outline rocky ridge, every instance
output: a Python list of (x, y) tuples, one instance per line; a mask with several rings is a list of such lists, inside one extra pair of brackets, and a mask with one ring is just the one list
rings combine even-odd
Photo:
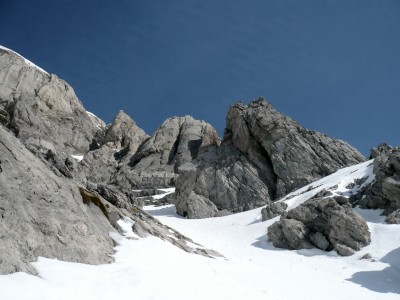
[(261, 98), (246, 105), (239, 103), (232, 105), (228, 113), (224, 138), (220, 146), (213, 146), (202, 148), (198, 157), (179, 169), (179, 176), (176, 183), (176, 199), (175, 203), (179, 214), (192, 218), (197, 218), (205, 216), (217, 216), (225, 210), (237, 212), (268, 204), (294, 190), (332, 173), (341, 168), (365, 161), (363, 155), (345, 142), (331, 138), (323, 134), (305, 129), (296, 122), (278, 112), (268, 103)]

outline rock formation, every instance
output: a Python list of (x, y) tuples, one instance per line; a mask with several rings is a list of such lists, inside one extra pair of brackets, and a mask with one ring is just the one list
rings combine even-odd
[(271, 225), (268, 229), (268, 237), (275, 247), (284, 248), (294, 250), (299, 249), (318, 248), (325, 251), (336, 250), (340, 255), (345, 256), (351, 255), (356, 251), (369, 244), (371, 240), (371, 236), (365, 221), (360, 215), (353, 211), (351, 206), (347, 199), (340, 196), (335, 197), (319, 198), (312, 198), (295, 208), (289, 211), (285, 217)]
[[(193, 205), (195, 197), (202, 203), (209, 203), (204, 207), (209, 211), (204, 215), (218, 215), (215, 209), (221, 210), (225, 209), (235, 212), (261, 206), (279, 198), (292, 191), (334, 172), (340, 168), (361, 162), (366, 160), (359, 152), (343, 141), (333, 139), (321, 133), (307, 130), (291, 119), (279, 113), (269, 104), (261, 98), (246, 105), (239, 103), (232, 105), (228, 112), (226, 129), (223, 141), (219, 147), (206, 147), (195, 160), (179, 169), (179, 176), (176, 183), (176, 204), (178, 213), (193, 218), (199, 217), (205, 213), (198, 211), (193, 214), (188, 214), (188, 198)], [(214, 207), (209, 202), (214, 203)]]
[[(40, 256), (70, 261), (94, 264), (111, 262), (114, 244), (108, 233), (112, 231), (123, 231), (118, 222), (128, 218), (139, 236), (151, 234), (163, 239), (188, 252), (209, 256), (219, 256), (216, 252), (204, 248), (178, 232), (154, 219), (140, 208), (141, 203), (129, 189), (124, 191), (116, 175), (123, 165), (131, 167), (131, 160), (141, 146), (149, 151), (146, 142), (150, 138), (123, 111), (118, 114), (113, 123), (107, 126), (98, 118), (85, 110), (69, 85), (55, 76), (47, 73), (10, 50), (0, 47), (0, 190), (0, 274), (21, 271), (35, 273), (35, 269), (29, 264)], [(179, 133), (167, 141), (161, 136), (155, 138), (157, 146), (153, 155), (169, 153), (170, 161), (162, 161), (156, 170), (161, 173), (169, 171), (196, 156), (200, 145), (219, 142), (214, 129), (208, 124), (187, 117), (178, 119)], [(141, 155), (139, 160), (149, 155)]]
[(214, 128), (209, 124), (203, 121), (196, 120), (189, 116), (183, 117), (174, 117), (166, 120), (155, 132), (151, 137), (140, 146), (138, 150), (130, 159), (128, 164), (122, 165), (119, 171), (115, 176), (113, 183), (124, 189), (141, 188), (149, 188), (173, 186), (177, 175), (177, 170), (179, 166), (196, 158), (201, 147), (212, 144), (216, 145), (220, 143), (219, 138)]
[(386, 220), (389, 223), (400, 224), (400, 148), (393, 148), (385, 144), (383, 144), (378, 147), (371, 150), (371, 156), (374, 157), (374, 167), (373, 171), (375, 175), (375, 181), (364, 191), (365, 195), (358, 203), (362, 208), (381, 209), (385, 209), (384, 214), (388, 216)]
[(57, 176), (49, 170), (47, 166), (23, 146), (15, 137), (0, 126), (0, 222), (0, 272), (7, 272), (26, 271), (34, 273), (36, 271), (28, 264), (40, 256), (70, 261), (95, 264), (111, 262), (112, 258), (108, 255), (113, 254), (113, 241), (107, 235), (113, 228), (98, 207), (84, 204), (76, 184)]

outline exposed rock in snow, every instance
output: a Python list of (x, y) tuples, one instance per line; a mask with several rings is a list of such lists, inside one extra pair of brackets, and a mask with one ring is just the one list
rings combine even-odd
[(377, 149), (370, 151), (375, 153), (376, 157), (374, 160), (374, 166), (373, 171), (375, 175), (375, 180), (368, 188), (365, 192), (365, 196), (359, 202), (360, 207), (378, 209), (384, 209), (386, 215), (391, 214), (387, 220), (391, 223), (395, 223), (398, 221), (396, 210), (400, 209), (400, 148), (395, 148), (385, 145), (380, 145)]
[(268, 238), (277, 248), (298, 249), (309, 248), (313, 245), (318, 248), (329, 251), (334, 249), (341, 255), (347, 256), (352, 254), (370, 243), (371, 239), (371, 235), (365, 221), (358, 213), (354, 212), (349, 202), (346, 202), (344, 197), (329, 197), (325, 198), (313, 198), (307, 201), (293, 209), (288, 211), (287, 215), (268, 228)]
[(285, 216), (286, 214), (286, 210), (288, 206), (285, 202), (274, 202), (269, 204), (261, 210), (262, 220), (263, 221), (269, 220), (277, 216)]

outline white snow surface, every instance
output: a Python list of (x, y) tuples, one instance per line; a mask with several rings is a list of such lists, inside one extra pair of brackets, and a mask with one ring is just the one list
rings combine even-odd
[[(380, 216), (381, 211), (356, 209), (367, 220), (372, 236), (372, 243), (351, 257), (340, 257), (333, 251), (328, 253), (317, 249), (294, 251), (274, 248), (266, 239), (266, 230), (277, 218), (261, 223), (260, 208), (242, 213), (218, 218), (194, 220), (185, 219), (177, 215), (173, 205), (158, 207), (146, 207), (147, 211), (164, 223), (186, 235), (206, 247), (219, 251), (225, 257), (213, 259), (193, 254), (188, 254), (169, 243), (152, 236), (136, 240), (129, 239), (132, 220), (126, 218), (118, 222), (123, 225), (125, 237), (115, 233), (109, 234), (117, 243), (115, 257), (116, 263), (97, 266), (63, 262), (54, 259), (40, 258), (32, 265), (40, 272), (37, 277), (22, 273), (0, 276), (1, 299), (27, 299), (31, 300), (56, 299), (191, 299), (261, 299), (265, 300), (280, 299), (336, 299), (368, 300), (373, 299), (400, 299), (400, 225), (388, 225), (383, 223), (384, 218)], [(294, 207), (322, 189), (338, 185), (332, 190), (336, 193), (349, 194), (350, 188), (345, 187), (355, 179), (368, 176), (367, 182), (373, 180), (371, 160), (337, 172), (285, 197), (290, 207)], [(370, 253), (374, 260), (359, 260), (365, 253)]]
[(175, 193), (175, 188), (159, 188), (158, 190), (165, 192), (162, 194), (156, 195), (151, 196), (156, 200), (161, 199), (170, 194)]
[(44, 70), (33, 63), (16, 52), (10, 49), (0, 45), (0, 49), (10, 52), (18, 56), (24, 60), (26, 64), (30, 66), (31, 67), (33, 67), (46, 74), (50, 74)]
[(105, 122), (96, 115), (90, 112), (86, 111), (86, 112), (94, 125), (99, 129), (104, 129), (106, 126)]
[(72, 157), (78, 161), (79, 162), (83, 160), (84, 156), (85, 155), (71, 155), (71, 157)]

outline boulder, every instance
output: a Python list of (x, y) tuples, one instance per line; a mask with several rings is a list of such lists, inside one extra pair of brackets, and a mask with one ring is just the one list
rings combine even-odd
[(388, 224), (400, 224), (400, 209), (397, 209), (391, 213), (386, 217), (385, 222)]
[(268, 237), (273, 243), (275, 247), (289, 249), (289, 250), (308, 249), (312, 248), (312, 245), (308, 242), (307, 237), (309, 234), (309, 229), (301, 222), (294, 219), (282, 219), (282, 220), (273, 224), (269, 227), (268, 233)]
[[(371, 237), (368, 227), (364, 219), (352, 209), (350, 203), (344, 203), (341, 198), (338, 198), (339, 202), (333, 198), (330, 197), (326, 198), (312, 198), (295, 208), (289, 211), (285, 217), (281, 217), (281, 220), (276, 222), (268, 228), (268, 237), (275, 247), (290, 249), (296, 249), (307, 248), (311, 245), (322, 250), (329, 251), (334, 249), (341, 255), (350, 255), (359, 250), (370, 243)], [(294, 238), (295, 242), (290, 239)]]
[(269, 204), (261, 210), (262, 220), (263, 221), (269, 220), (277, 216), (285, 216), (286, 214), (286, 210), (288, 206), (285, 202), (274, 202)]

